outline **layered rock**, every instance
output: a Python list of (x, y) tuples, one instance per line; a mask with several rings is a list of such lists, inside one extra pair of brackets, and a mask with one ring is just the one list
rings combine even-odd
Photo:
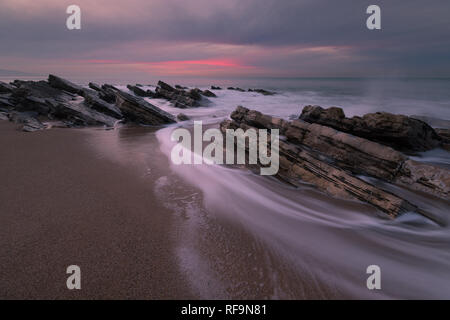
[(81, 94), (82, 90), (82, 87), (71, 82), (67, 80), (54, 75), (50, 74), (48, 78), (48, 83), (54, 88), (66, 91), (72, 93), (77, 94)]
[(156, 125), (167, 124), (176, 122), (174, 116), (149, 103), (143, 99), (121, 91), (116, 91), (116, 104), (124, 116), (131, 121), (141, 124), (150, 125)]
[[(62, 127), (79, 126), (104, 125), (110, 127), (121, 121), (143, 124), (160, 125), (175, 122), (174, 117), (155, 106), (151, 105), (141, 98), (125, 93), (110, 85), (105, 84), (101, 87), (90, 82), (90, 89), (81, 87), (57, 76), (50, 75), (48, 81), (14, 81), (12, 85), (6, 86), (8, 93), (0, 93), (0, 111), (4, 111), (4, 118), (24, 124), (24, 131), (33, 131), (54, 126)], [(40, 120), (50, 122), (55, 125), (42, 124)]]
[[(284, 170), (288, 180), (299, 179), (312, 183), (322, 190), (326, 190), (334, 195), (351, 194), (353, 189), (348, 189), (347, 184), (348, 180), (359, 185), (359, 180), (353, 180), (343, 175), (342, 171), (348, 174), (366, 175), (374, 177), (447, 199), (450, 191), (450, 173), (447, 169), (410, 160), (403, 154), (391, 148), (369, 140), (338, 131), (332, 128), (299, 120), (290, 121), (265, 115), (260, 112), (239, 107), (231, 115), (232, 121), (223, 122), (221, 128), (250, 127), (268, 129), (279, 129), (281, 134), (285, 136), (286, 141), (280, 141), (280, 165)], [(357, 192), (355, 197), (378, 206), (371, 198), (364, 198), (364, 192)], [(338, 179), (345, 179), (338, 183), (320, 169), (325, 167)], [(312, 178), (308, 168), (318, 167), (317, 172), (321, 179)], [(366, 190), (372, 190), (365, 185)], [(383, 195), (383, 200), (388, 197)], [(293, 177), (289, 175), (295, 173)], [(304, 169), (296, 168), (299, 166)]]
[(399, 150), (407, 152), (424, 151), (432, 149), (440, 145), (441, 142), (439, 137), (433, 129), (423, 121), (402, 115), (398, 115), (385, 112), (370, 113), (360, 117), (356, 116), (351, 118), (346, 118), (342, 109), (335, 107), (324, 109), (318, 106), (306, 106), (303, 110), (300, 119), (310, 123), (315, 123), (333, 128), (337, 130), (361, 137), (387, 145)]
[(127, 88), (131, 91), (136, 95), (142, 97), (154, 97), (155, 95), (154, 93), (149, 90), (146, 91), (141, 88), (138, 86), (127, 85)]

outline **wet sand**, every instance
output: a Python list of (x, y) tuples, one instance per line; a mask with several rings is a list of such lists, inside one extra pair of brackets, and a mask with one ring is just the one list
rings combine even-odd
[[(14, 125), (0, 120), (0, 299), (166, 299), (195, 298), (179, 269), (174, 252), (175, 234), (171, 212), (159, 204), (150, 185), (132, 168), (127, 168), (102, 157), (91, 150), (87, 144), (88, 135), (85, 131), (72, 129), (54, 129), (30, 134), (14, 130)], [(67, 290), (66, 285), (66, 267), (73, 264), (81, 266), (82, 290)]]

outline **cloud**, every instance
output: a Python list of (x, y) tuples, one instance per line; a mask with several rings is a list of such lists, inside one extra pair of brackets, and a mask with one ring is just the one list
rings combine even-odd
[(23, 65), (13, 65), (13, 69), (38, 69), (33, 62), (48, 66), (60, 65), (62, 61), (73, 61), (68, 64), (75, 68), (73, 60), (79, 60), (80, 67), (87, 68), (83, 61), (96, 60), (141, 61), (161, 66), (160, 73), (166, 67), (168, 71), (176, 73), (177, 68), (182, 72), (204, 72), (208, 65), (183, 63), (174, 64), (169, 61), (240, 61), (234, 66), (216, 68), (210, 64), (209, 70), (228, 73), (233, 68), (234, 73), (300, 76), (305, 75), (350, 75), (398, 73), (420, 75), (449, 75), (450, 63), (445, 57), (450, 51), (448, 15), (450, 4), (447, 0), (420, 1), (412, 0), (407, 2), (380, 0), (376, 1), (382, 10), (382, 31), (370, 31), (365, 27), (366, 9), (372, 1), (270, 0), (231, 0), (223, 1), (201, 0), (97, 0), (75, 0), (82, 10), (82, 30), (70, 31), (65, 28), (66, 7), (74, 1), (58, 0), (27, 1), (23, 0), (1, 0), (0, 5), (0, 36), (2, 40), (0, 64), (3, 68), (22, 59)]

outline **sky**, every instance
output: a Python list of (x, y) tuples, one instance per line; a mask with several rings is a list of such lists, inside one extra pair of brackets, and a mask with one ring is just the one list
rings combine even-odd
[[(130, 79), (184, 77), (225, 78), (268, 77), (280, 78), (301, 77), (450, 77), (450, 1), (446, 0), (357, 0), (174, 0), (0, 0), (0, 74), (15, 71), (19, 73), (40, 74), (54, 73), (73, 78), (101, 77)], [(81, 30), (67, 30), (66, 25), (66, 8), (74, 3), (81, 8)], [(366, 8), (374, 3), (381, 8), (381, 30), (369, 30), (366, 26)]]

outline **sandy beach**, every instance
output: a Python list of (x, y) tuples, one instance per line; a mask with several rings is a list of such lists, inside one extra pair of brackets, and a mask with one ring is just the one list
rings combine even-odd
[[(112, 298), (167, 299), (184, 299), (193, 297), (187, 284), (181, 275), (173, 253), (174, 231), (171, 213), (157, 202), (149, 184), (145, 183), (133, 168), (126, 168), (96, 155), (86, 144), (87, 134), (82, 130), (51, 130), (30, 134), (14, 130), (14, 125), (1, 120), (0, 125), (0, 174), (2, 181), (0, 185), (0, 293), (1, 299), (108, 299)], [(82, 274), (82, 290), (69, 291), (66, 287), (66, 267), (73, 264), (80, 265)]]

